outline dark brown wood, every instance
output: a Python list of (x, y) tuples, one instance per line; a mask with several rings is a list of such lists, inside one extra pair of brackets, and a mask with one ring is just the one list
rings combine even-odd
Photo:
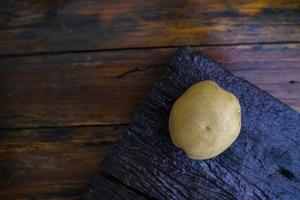
[[(142, 192), (151, 197), (161, 200), (169, 199), (176, 200), (204, 200), (208, 199), (221, 200), (300, 200), (300, 136), (300, 114), (245, 80), (236, 77), (213, 62), (203, 55), (185, 50), (181, 50), (171, 61), (165, 73), (157, 82), (145, 101), (139, 109), (127, 132), (109, 155), (104, 160), (101, 164), (101, 170), (113, 176), (125, 184)], [(212, 80), (216, 82), (223, 88), (235, 94), (241, 104), (242, 124), (241, 131), (236, 141), (225, 151), (212, 159), (202, 160), (193, 160), (187, 157), (184, 152), (173, 144), (169, 135), (168, 126), (169, 112), (176, 99), (193, 84), (203, 80)]]
[(63, 0), (47, 1), (1, 1), (0, 8), (0, 54), (24, 54), (40, 52), (50, 52), (106, 49), (152, 47), (189, 45), (248, 43), (273, 42), (299, 42), (300, 30), (299, 22), (300, 18), (300, 2), (296, 0), (260, 0), (256, 1), (250, 0), (217, 1), (199, 0), (186, 1), (176, 0), (154, 0), (150, 1), (130, 0), (105, 1), (95, 0), (89, 0), (84, 2)]
[[(137, 107), (141, 103), (159, 75), (165, 68), (165, 64), (179, 45), (206, 46), (198, 49), (204, 52), (238, 76), (243, 77), (299, 111), (300, 111), (300, 43), (300, 9), (300, 2), (296, 0), (218, 1), (199, 0), (185, 1), (173, 0), (161, 1), (119, 0), (109, 1), (101, 0), (73, 1), (64, 0), (24, 1), (4, 1), (0, 2), (0, 127), (0, 187), (0, 199), (78, 199), (81, 194), (85, 192), (91, 176), (96, 173), (98, 164), (126, 128), (126, 124), (114, 128), (112, 125), (129, 123)], [(92, 127), (54, 128), (65, 126), (83, 126)], [(98, 127), (94, 125), (110, 125), (105, 127)]]
[[(158, 76), (165, 67), (164, 63), (168, 62), (175, 49), (170, 48), (162, 49), (140, 50), (127, 50), (102, 52), (74, 53), (51, 55), (1, 58), (0, 79), (0, 127), (4, 128), (17, 127), (65, 126), (74, 125), (125, 124), (130, 122), (136, 108), (145, 97)], [(217, 62), (221, 63), (234, 74), (247, 80), (273, 95), (298, 110), (300, 106), (300, 65), (300, 44), (278, 44), (274, 45), (246, 45), (215, 47), (204, 47), (198, 48)]]
[(0, 199), (6, 200), (21, 199), (77, 199), (82, 195), (88, 191), (88, 186), (91, 179), (97, 172), (99, 164), (102, 159), (120, 137), (122, 133), (126, 130), (127, 126), (106, 126), (102, 127), (82, 127), (34, 129), (12, 130), (0, 130)]

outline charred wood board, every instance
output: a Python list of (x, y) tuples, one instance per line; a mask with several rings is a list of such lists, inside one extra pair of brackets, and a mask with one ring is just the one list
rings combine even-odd
[(100, 174), (97, 174), (93, 179), (91, 186), (88, 192), (83, 198), (85, 200), (91, 200), (95, 199), (108, 200), (146, 200), (149, 198), (144, 198), (143, 195), (142, 195), (135, 191), (130, 189), (123, 184), (119, 182), (114, 179), (111, 179), (111, 177), (107, 177)]
[[(300, 131), (300, 114), (245, 80), (234, 76), (202, 54), (193, 52), (187, 49), (182, 49), (172, 58), (165, 72), (157, 82), (144, 103), (138, 110), (134, 119), (129, 129), (113, 150), (104, 160), (101, 165), (101, 170), (129, 186), (155, 199), (273, 199), (280, 199), (293, 200), (300, 199), (300, 141), (299, 137)], [(170, 109), (175, 100), (190, 86), (198, 81), (210, 79), (216, 82), (225, 89), (235, 94), (240, 100), (242, 111), (242, 130), (236, 142), (222, 154), (212, 159), (202, 161), (192, 160), (185, 156), (184, 152), (173, 145), (169, 136), (167, 124)]]

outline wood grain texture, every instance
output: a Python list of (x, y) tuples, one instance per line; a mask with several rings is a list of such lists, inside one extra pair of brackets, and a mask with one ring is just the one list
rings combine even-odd
[[(296, 0), (266, 0), (246, 1), (234, 0), (229, 1), (185, 0), (148, 1), (132, 0), (94, 0), (80, 1), (58, 0), (53, 1), (45, 0), (16, 1), (2, 0), (0, 4), (0, 163), (0, 199), (10, 200), (15, 199), (77, 199), (86, 192), (91, 176), (95, 174), (99, 163), (127, 127), (137, 107), (143, 100), (175, 51), (175, 46), (188, 45), (197, 46), (201, 45), (212, 46), (198, 48), (238, 76), (243, 77), (299, 111), (300, 111), (300, 23), (300, 2)], [(121, 184), (109, 181), (101, 176), (99, 184), (113, 184), (125, 195), (127, 190)], [(280, 168), (277, 172), (289, 177), (288, 168)], [(107, 195), (113, 195), (108, 188), (102, 186)], [(139, 195), (135, 192), (129, 193), (133, 198)], [(54, 128), (62, 126), (80, 126), (76, 127)], [(275, 43), (272, 45), (261, 45), (257, 44)], [(94, 125), (110, 125), (100, 127)]]
[[(222, 68), (203, 55), (185, 50), (181, 50), (171, 61), (165, 73), (156, 83), (143, 105), (139, 108), (136, 116), (128, 131), (110, 154), (104, 160), (101, 165), (101, 169), (128, 185), (137, 189), (151, 197), (162, 200), (167, 199), (178, 200), (223, 199), (238, 200), (242, 199), (249, 200), (298, 200), (300, 196), (300, 159), (300, 140), (299, 136), (300, 128), (300, 114), (243, 79), (238, 78)], [(239, 137), (231, 147), (215, 158), (200, 161), (189, 159), (183, 151), (173, 145), (168, 132), (168, 124), (169, 112), (174, 102), (188, 87), (201, 80), (212, 80), (216, 82), (223, 88), (235, 94), (239, 99), (241, 105), (242, 119), (242, 128)]]
[(112, 179), (112, 177), (106, 177), (100, 174), (97, 174), (93, 179), (91, 186), (91, 187), (88, 192), (84, 197), (84, 200), (96, 200), (94, 199), (103, 200), (144, 200), (149, 199), (146, 197), (142, 194), (138, 193), (131, 189), (127, 187), (123, 184), (115, 179)]
[(0, 130), (0, 199), (6, 200), (21, 199), (31, 200), (36, 199), (77, 199), (88, 191), (88, 186), (91, 179), (97, 172), (99, 164), (102, 159), (120, 137), (122, 133), (126, 130), (127, 126), (106, 126), (102, 127), (85, 127), (55, 128), (12, 130)]
[(84, 2), (63, 0), (51, 1), (0, 1), (0, 54), (27, 54), (41, 52), (81, 51), (85, 50), (131, 48), (191, 45), (274, 42), (288, 42), (299, 41), (300, 28), (299, 24), (300, 18), (300, 2), (296, 0), (276, 0), (272, 1), (266, 0), (233, 0), (229, 1), (187, 0), (168, 0), (164, 1), (156, 0), (151, 1), (129, 0), (117, 0), (113, 1), (97, 0), (89, 0)]
[[(102, 52), (74, 53), (51, 55), (0, 58), (1, 65), (0, 72), (0, 128), (23, 127), (48, 127), (76, 125), (89, 125), (126, 124), (130, 122), (136, 108), (142, 101), (150, 89), (170, 58), (176, 49), (169, 48), (162, 49), (107, 51)], [(247, 80), (273, 95), (294, 108), (300, 111), (300, 44), (278, 44), (274, 45), (245, 45), (214, 47), (203, 47), (195, 49), (201, 50), (234, 74)]]

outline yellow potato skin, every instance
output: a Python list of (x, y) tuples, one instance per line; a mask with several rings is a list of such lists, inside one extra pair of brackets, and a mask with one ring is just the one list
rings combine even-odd
[(215, 82), (208, 80), (196, 83), (186, 90), (183, 95), (178, 98), (172, 107), (169, 118), (169, 130), (172, 141), (176, 146), (184, 150), (187, 156), (192, 159), (202, 160), (214, 157), (226, 150), (238, 137), (241, 127), (241, 108), (238, 99), (231, 93), (218, 86)]

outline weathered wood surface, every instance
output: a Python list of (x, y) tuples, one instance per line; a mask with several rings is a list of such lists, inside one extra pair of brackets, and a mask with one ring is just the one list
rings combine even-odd
[(159, 0), (146, 1), (134, 0), (101, 1), (97, 0), (89, 0), (84, 2), (63, 0), (51, 1), (5, 1), (0, 2), (0, 54), (27, 54), (39, 52), (52, 52), (109, 49), (191, 45), (275, 42), (299, 42), (300, 2), (296, 0), (259, 0), (255, 1), (251, 0), (214, 1), (200, 0), (182, 1), (167, 0), (163, 1)]
[(82, 127), (31, 129), (9, 130), (0, 130), (0, 200), (6, 200), (25, 199), (29, 200), (36, 199), (79, 199), (79, 197), (88, 191), (88, 186), (92, 177), (95, 175), (98, 170), (99, 164), (102, 159), (111, 148), (128, 126), (102, 126), (100, 127)]
[(96, 199), (101, 200), (147, 200), (148, 198), (138, 192), (136, 192), (133, 190), (127, 187), (123, 184), (110, 177), (106, 177), (100, 174), (97, 174), (93, 179), (91, 186), (91, 187), (86, 195), (84, 195), (84, 200), (92, 200)]
[[(290, 108), (248, 82), (234, 76), (200, 54), (192, 53), (182, 49), (171, 61), (168, 70), (157, 83), (144, 103), (139, 109), (137, 114), (128, 131), (110, 154), (102, 161), (101, 169), (128, 185), (137, 189), (151, 197), (163, 200), (168, 199), (243, 199), (298, 200), (300, 196), (300, 136), (300, 114)], [(175, 100), (191, 85), (196, 82), (207, 79), (216, 81), (220, 86), (236, 95), (240, 100), (242, 111), (242, 130), (237, 140), (230, 148), (220, 155), (212, 159), (201, 161), (192, 160), (185, 156), (183, 152), (174, 146), (169, 137), (167, 123), (170, 109)]]
[[(120, 1), (89, 0), (85, 1), (11, 1), (5, 0), (0, 2), (0, 127), (0, 195), (0, 199), (76, 199), (85, 192), (91, 176), (96, 173), (98, 164), (127, 125), (122, 125), (114, 131), (111, 126), (103, 128), (95, 125), (126, 124), (130, 122), (136, 108), (143, 100), (158, 76), (164, 69), (166, 64), (178, 45), (207, 46), (199, 49), (204, 52), (238, 76), (243, 77), (299, 111), (300, 107), (299, 40), (300, 28), (299, 1), (295, 0), (219, 1), (176, 1), (142, 1), (138, 0)], [(56, 128), (54, 127), (79, 126), (70, 128)], [(36, 127), (50, 127), (41, 129)], [(108, 136), (102, 137), (102, 133)]]
[[(171, 48), (164, 49), (142, 50), (131, 50), (85, 53), (75, 53), (52, 55), (1, 58), (0, 77), (0, 128), (23, 127), (49, 127), (74, 125), (125, 124), (130, 122), (137, 106), (144, 98), (167, 63), (175, 49)], [(275, 45), (246, 45), (215, 47), (205, 47), (197, 48), (207, 54), (217, 62), (221, 63), (234, 74), (247, 80), (273, 95), (299, 111), (300, 105), (300, 44), (277, 44)]]

